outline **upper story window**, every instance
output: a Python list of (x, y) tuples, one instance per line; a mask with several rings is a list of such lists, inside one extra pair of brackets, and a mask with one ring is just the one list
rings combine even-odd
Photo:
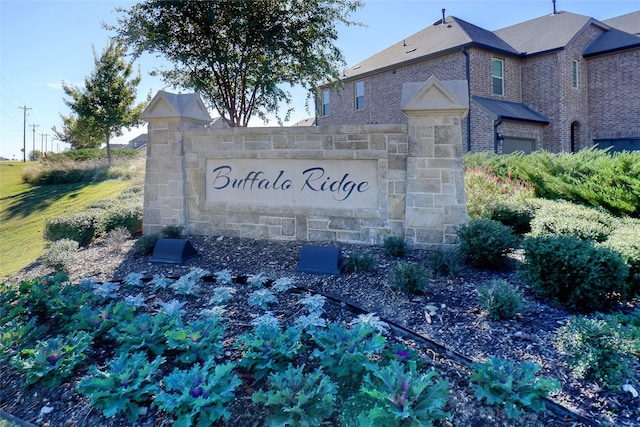
[(504, 60), (496, 58), (492, 58), (492, 85), (493, 83), (492, 92), (495, 95), (504, 95)]
[(354, 88), (355, 97), (354, 102), (354, 109), (357, 110), (361, 110), (365, 108), (364, 89), (364, 81), (360, 81), (355, 83)]
[(330, 112), (329, 104), (330, 98), (330, 94), (329, 90), (323, 90), (321, 96), (322, 96), (321, 111), (321, 116), (328, 116)]
[(572, 65), (572, 86), (577, 89), (579, 85), (579, 61), (575, 60), (573, 60)]

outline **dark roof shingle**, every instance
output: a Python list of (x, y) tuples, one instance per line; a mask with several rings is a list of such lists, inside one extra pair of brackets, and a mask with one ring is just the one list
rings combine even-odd
[(494, 115), (498, 118), (535, 123), (548, 124), (549, 120), (544, 116), (525, 104), (484, 97), (472, 96), (472, 101), (489, 113)]

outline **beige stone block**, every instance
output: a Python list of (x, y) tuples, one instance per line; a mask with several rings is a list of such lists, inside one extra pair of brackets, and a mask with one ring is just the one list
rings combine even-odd
[(404, 195), (400, 195), (396, 196), (389, 196), (389, 210), (388, 208), (389, 215), (389, 219), (394, 220), (403, 220), (405, 215), (405, 207), (406, 199)]
[(444, 221), (443, 210), (441, 209), (417, 208), (411, 207), (406, 210), (405, 222), (408, 227), (417, 228), (425, 228), (438, 229), (442, 230), (444, 226)]

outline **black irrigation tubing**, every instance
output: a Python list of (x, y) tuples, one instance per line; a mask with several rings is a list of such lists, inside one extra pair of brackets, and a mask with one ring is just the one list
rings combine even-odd
[[(378, 316), (380, 320), (390, 325), (394, 330), (399, 331), (403, 334), (427, 345), (428, 347), (442, 355), (451, 359), (460, 364), (465, 366), (470, 369), (474, 361), (467, 357), (411, 330), (383, 317)], [(599, 426), (603, 425), (599, 421), (586, 417), (571, 410), (547, 398), (543, 398), (546, 407), (559, 416), (572, 419), (588, 426)], [(351, 303), (330, 295), (326, 295), (321, 292), (298, 286), (294, 288), (300, 292), (306, 292), (322, 296), (334, 303), (338, 304), (342, 307), (346, 307), (353, 312), (360, 314), (374, 314), (363, 308)]]
[[(441, 355), (452, 359), (459, 364), (464, 366), (470, 369), (474, 361), (467, 357), (411, 330), (388, 319), (378, 316), (380, 320), (391, 326), (391, 328), (424, 344)], [(560, 417), (570, 418), (587, 426), (592, 426), (597, 427), (602, 425), (599, 421), (583, 416), (547, 398), (543, 398), (546, 407)], [(353, 313), (362, 314), (376, 314), (354, 304), (333, 296), (324, 294), (321, 292), (299, 286), (294, 286), (292, 290), (302, 293), (309, 293), (323, 296), (331, 302), (347, 308)], [(0, 417), (17, 424), (22, 427), (38, 427), (22, 420), (0, 409)], [(240, 284), (246, 284), (248, 276), (236, 276), (234, 282)], [(216, 282), (216, 276), (210, 275), (206, 275), (201, 278), (207, 282)], [(177, 280), (179, 277), (168, 277), (172, 280)], [(269, 280), (266, 285), (273, 284), (273, 280)], [(114, 280), (110, 282), (123, 282), (123, 280)], [(149, 281), (152, 279), (141, 279), (144, 281)]]

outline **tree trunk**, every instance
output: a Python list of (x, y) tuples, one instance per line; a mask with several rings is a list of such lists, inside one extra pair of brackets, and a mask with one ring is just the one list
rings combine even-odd
[(111, 159), (110, 140), (110, 134), (108, 131), (106, 134), (106, 148), (108, 164), (110, 165), (111, 163)]

